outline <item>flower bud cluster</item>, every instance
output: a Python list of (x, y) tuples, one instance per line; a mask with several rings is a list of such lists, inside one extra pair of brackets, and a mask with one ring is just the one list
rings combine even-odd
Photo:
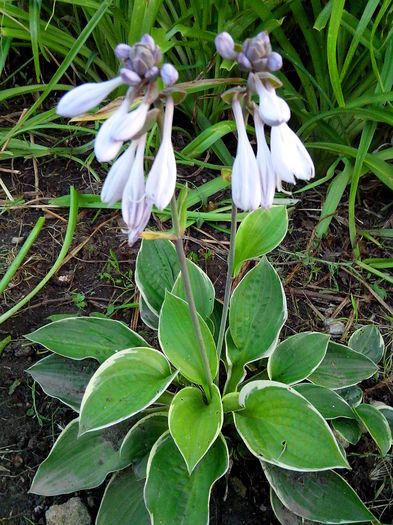
[[(122, 199), (122, 215), (127, 227), (128, 238), (130, 246), (137, 240), (149, 221), (153, 205), (161, 210), (168, 206), (175, 190), (176, 180), (176, 165), (171, 138), (174, 107), (174, 101), (169, 90), (161, 93), (165, 98), (165, 106), (161, 144), (146, 181), (144, 174), (144, 154), (146, 142), (146, 135), (163, 111), (161, 103), (157, 108), (150, 108), (158, 98), (156, 79), (160, 76), (166, 86), (170, 86), (178, 80), (178, 73), (174, 66), (167, 63), (160, 66), (163, 54), (150, 35), (144, 35), (140, 41), (133, 46), (119, 43), (114, 52), (122, 64), (119, 77), (99, 83), (88, 83), (73, 89), (63, 96), (57, 106), (57, 114), (66, 117), (73, 117), (90, 110), (103, 101), (108, 94), (122, 84), (127, 84), (129, 88), (119, 108), (103, 123), (96, 136), (94, 149), (97, 160), (101, 162), (108, 162), (115, 158), (125, 142), (131, 141), (128, 147), (113, 164), (102, 187), (101, 200), (110, 206)], [(130, 110), (138, 97), (143, 98), (135, 109)]]
[[(253, 210), (261, 206), (267, 209), (271, 207), (276, 189), (282, 191), (282, 182), (295, 183), (296, 179), (310, 180), (315, 174), (315, 169), (311, 158), (301, 141), (287, 124), (291, 115), (289, 107), (285, 100), (277, 95), (275, 86), (281, 83), (269, 73), (282, 68), (282, 56), (272, 50), (269, 37), (265, 31), (252, 38), (246, 39), (242, 45), (240, 52), (236, 52), (236, 47), (232, 38), (228, 33), (221, 33), (215, 38), (216, 49), (223, 58), (237, 60), (240, 70), (249, 72), (246, 90), (233, 88), (223, 95), (232, 97), (232, 107), (238, 134), (238, 145), (232, 171), (232, 199), (236, 206), (247, 211)], [(254, 120), (257, 142), (257, 155), (255, 155), (247, 136), (243, 112), (251, 114)], [(269, 148), (265, 136), (265, 125), (271, 127)], [(259, 105), (250, 99), (255, 93), (259, 98)]]
[(215, 42), (216, 48), (218, 52), (223, 58), (231, 60), (237, 60), (240, 71), (255, 72), (278, 71), (282, 66), (282, 58), (280, 54), (272, 50), (268, 33), (264, 31), (257, 34), (255, 37), (246, 39), (242, 44), (241, 51), (237, 52), (235, 44), (230, 34), (226, 32), (222, 32), (216, 37)]
[(141, 40), (132, 46), (122, 43), (117, 45), (115, 49), (115, 53), (117, 57), (122, 63), (122, 67), (120, 71), (120, 75), (124, 83), (130, 86), (136, 86), (144, 80), (148, 82), (155, 81), (160, 75), (165, 85), (172, 85), (177, 81), (178, 77), (177, 70), (170, 64), (165, 64), (160, 67), (162, 60), (162, 53), (160, 48), (156, 45), (154, 40), (150, 35), (146, 34), (141, 39)]

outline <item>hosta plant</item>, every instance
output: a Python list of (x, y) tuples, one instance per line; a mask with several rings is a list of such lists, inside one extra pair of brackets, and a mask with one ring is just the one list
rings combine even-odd
[[(137, 258), (135, 275), (140, 294), (140, 315), (143, 322), (158, 334), (154, 346), (121, 322), (101, 317), (60, 317), (27, 336), (30, 341), (43, 345), (51, 353), (28, 370), (44, 391), (72, 408), (77, 415), (63, 430), (36, 474), (30, 491), (47, 497), (97, 487), (111, 474), (97, 516), (96, 525), (126, 524), (205, 525), (209, 522), (209, 499), (214, 483), (228, 472), (231, 457), (244, 456), (244, 447), (258, 459), (271, 487), (271, 505), (280, 523), (300, 523), (306, 520), (321, 523), (368, 523), (377, 521), (340, 473), (350, 467), (344, 448), (359, 441), (363, 429), (369, 432), (383, 457), (391, 447), (392, 408), (364, 404), (358, 383), (375, 375), (384, 351), (382, 338), (374, 326), (360, 328), (346, 345), (335, 343), (324, 333), (306, 332), (283, 338), (281, 332), (287, 317), (286, 300), (279, 276), (266, 257), (284, 238), (288, 224), (286, 207), (273, 205), (274, 190), (283, 183), (313, 177), (314, 165), (303, 145), (288, 126), (289, 107), (274, 91), (280, 85), (270, 72), (282, 66), (280, 57), (271, 50), (267, 35), (262, 33), (237, 48), (228, 34), (220, 35), (215, 44), (223, 58), (237, 60), (241, 70), (248, 72), (247, 87), (228, 91), (223, 98), (232, 104), (238, 132), (238, 146), (232, 174), (233, 204), (228, 270), (223, 304), (216, 298), (213, 283), (197, 265), (184, 257), (183, 236), (187, 222), (185, 193), (173, 196), (176, 173), (170, 135), (176, 89), (161, 86), (174, 84), (177, 72), (170, 65), (161, 65), (161, 57), (151, 37), (145, 36), (136, 46), (116, 48), (124, 67), (112, 86), (127, 82), (130, 87), (120, 109), (105, 122), (97, 136), (95, 148), (100, 161), (113, 159), (125, 141), (132, 140), (126, 151), (114, 163), (103, 188), (102, 199), (110, 204), (120, 198), (130, 244), (135, 242), (144, 229), (153, 206), (163, 208), (171, 202), (172, 231), (145, 233)], [(88, 110), (106, 96), (108, 84), (78, 88), (59, 103), (58, 110), (65, 116)], [(145, 185), (143, 174), (143, 155), (148, 131), (157, 121), (162, 131), (162, 140)], [(258, 151), (256, 157), (248, 140), (244, 120), (253, 115), (257, 131)], [(249, 211), (237, 230), (236, 207)], [(242, 264), (251, 259), (256, 263), (240, 280)], [(264, 138), (264, 125), (271, 127), (270, 150)], [(143, 98), (139, 106), (128, 112), (136, 97)]]

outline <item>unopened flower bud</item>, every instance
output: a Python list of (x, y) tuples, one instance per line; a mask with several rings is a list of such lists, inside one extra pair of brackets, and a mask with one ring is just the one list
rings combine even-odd
[(267, 58), (267, 66), (270, 71), (276, 71), (280, 69), (281, 69), (283, 63), (282, 58), (280, 54), (276, 52), (272, 52)]
[(256, 37), (257, 38), (265, 42), (265, 43), (270, 44), (270, 39), (268, 34), (267, 31), (264, 31), (257, 34)]
[(215, 39), (215, 46), (219, 54), (225, 59), (233, 60), (236, 58), (236, 54), (234, 50), (234, 42), (230, 34), (226, 32), (221, 32)]
[(149, 69), (155, 65), (155, 60), (152, 51), (148, 45), (144, 44), (136, 43), (132, 48), (130, 53), (130, 57), (132, 68), (139, 76), (143, 77), (148, 69)]
[(154, 50), (153, 55), (154, 61), (156, 65), (160, 63), (162, 60), (162, 54), (161, 50), (157, 45), (156, 48)]
[(122, 81), (130, 86), (134, 86), (138, 85), (141, 81), (141, 79), (139, 75), (133, 71), (129, 69), (125, 68), (120, 69), (120, 74)]
[(169, 63), (164, 63), (160, 70), (161, 77), (165, 85), (172, 85), (177, 82), (178, 76), (178, 72), (175, 67), (171, 64)]
[(153, 66), (153, 67), (148, 69), (145, 74), (145, 79), (152, 81), (156, 79), (159, 76), (160, 72), (158, 67), (157, 66)]
[(144, 34), (146, 35), (143, 35), (140, 41), (140, 43), (147, 45), (153, 51), (154, 51), (156, 47), (154, 39), (148, 34)]
[(118, 59), (122, 61), (126, 60), (130, 57), (129, 56), (131, 50), (131, 46), (128, 45), (123, 43), (121, 43), (116, 46), (115, 50), (115, 54)]
[(266, 58), (260, 58), (252, 62), (253, 67), (256, 72), (260, 72), (269, 70), (268, 65), (268, 59)]
[(252, 69), (252, 65), (251, 63), (244, 53), (239, 53), (237, 56), (237, 60), (239, 65), (239, 69), (242, 71), (251, 71)]

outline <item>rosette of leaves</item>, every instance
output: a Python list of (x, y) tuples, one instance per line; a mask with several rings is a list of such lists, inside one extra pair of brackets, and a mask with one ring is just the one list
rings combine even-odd
[[(223, 360), (227, 379), (218, 381), (218, 359), (216, 348), (221, 306), (209, 277), (193, 262), (187, 261), (200, 326), (214, 383), (209, 390), (196, 342), (174, 245), (168, 240), (143, 241), (136, 263), (136, 279), (140, 292), (140, 313), (145, 323), (158, 332), (159, 348), (153, 348), (139, 335), (120, 322), (99, 317), (66, 317), (50, 323), (27, 336), (30, 341), (42, 344), (51, 354), (32, 366), (29, 372), (46, 393), (61, 400), (75, 411), (75, 419), (62, 431), (45, 461), (40, 465), (32, 483), (31, 492), (51, 496), (97, 487), (110, 475), (96, 520), (97, 525), (157, 523), (204, 525), (209, 522), (209, 501), (212, 487), (229, 469), (229, 450), (226, 436), (231, 435), (231, 451), (238, 447), (229, 426), (234, 425), (239, 439), (259, 461), (270, 485), (272, 507), (280, 523), (371, 523), (377, 520), (341, 475), (349, 466), (344, 447), (359, 441), (362, 430), (368, 431), (383, 457), (391, 447), (391, 407), (364, 404), (358, 383), (376, 374), (384, 349), (382, 338), (374, 326), (363, 327), (352, 336), (348, 346), (331, 341), (328, 335), (314, 332), (299, 333), (283, 339), (280, 333), (287, 317), (284, 291), (277, 273), (264, 255), (278, 245), (286, 231), (286, 209), (274, 206), (269, 212), (258, 210), (248, 215), (239, 229), (236, 240), (235, 275), (245, 259), (259, 259), (235, 288), (231, 299)], [(268, 228), (275, 221), (278, 227)]]

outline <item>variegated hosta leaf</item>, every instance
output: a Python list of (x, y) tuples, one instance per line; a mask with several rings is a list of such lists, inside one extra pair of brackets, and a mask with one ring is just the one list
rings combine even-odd
[(325, 356), (322, 362), (312, 374), (307, 378), (313, 383), (330, 388), (337, 389), (354, 385), (361, 381), (370, 377), (377, 371), (377, 367), (374, 362), (364, 355), (354, 351), (348, 347), (334, 342), (329, 342), (328, 348)]
[(258, 457), (272, 463), (289, 469), (305, 471), (315, 471), (333, 468), (344, 468), (349, 466), (325, 420), (309, 402), (294, 390), (286, 385), (271, 381), (255, 381), (247, 384), (240, 392), (239, 404), (245, 408), (233, 413), (237, 430), (252, 453)]
[(376, 519), (366, 507), (348, 483), (334, 471), (312, 472), (296, 472), (278, 467), (265, 462), (261, 462), (265, 474), (274, 491), (283, 504), (292, 512), (305, 519), (328, 524), (357, 523), (372, 521)]
[(122, 323), (114, 320), (98, 317), (68, 317), (51, 323), (40, 328), (34, 332), (25, 336), (28, 340), (42, 345), (46, 348), (60, 355), (74, 359), (94, 358), (101, 363), (120, 350), (133, 347), (148, 346), (145, 340)]
[(180, 270), (175, 248), (172, 242), (168, 240), (142, 240), (141, 246), (138, 254), (136, 262), (135, 281), (148, 308), (154, 312), (158, 316), (165, 297), (166, 290), (171, 291)]
[(260, 208), (247, 215), (240, 225), (236, 235), (235, 248), (235, 253), (233, 273), (236, 277), (239, 274), (242, 264), (245, 260), (258, 257), (268, 253), (278, 246), (286, 234), (288, 226), (288, 220), (287, 211), (285, 206), (274, 206), (267, 210)]
[(149, 511), (152, 523), (163, 525), (206, 525), (209, 521), (209, 502), (211, 490), (214, 483), (226, 473), (229, 463), (228, 449), (221, 434), (190, 475), (183, 458), (169, 433), (163, 435), (155, 444), (149, 457), (147, 477), (144, 494), (146, 505)]
[(143, 496), (144, 486), (144, 479), (138, 479), (133, 471), (131, 466), (113, 475), (105, 490), (98, 513), (96, 520), (96, 525), (124, 525), (128, 524), (143, 525), (150, 525), (150, 517), (145, 505)]
[(78, 419), (73, 419), (62, 432), (57, 439), (48, 456), (40, 466), (34, 478), (30, 491), (36, 494), (51, 496), (70, 493), (99, 486), (104, 480), (108, 473), (124, 468), (127, 463), (120, 457), (119, 450), (120, 444), (126, 432), (126, 426), (122, 424), (111, 428), (89, 433), (78, 437), (78, 431), (79, 423)]
[(313, 383), (303, 383), (299, 384), (295, 384), (293, 388), (310, 402), (321, 414), (326, 419), (333, 419), (341, 417), (348, 418), (355, 418), (355, 415), (350, 406), (334, 391), (327, 388), (312, 384)]
[(114, 355), (101, 365), (90, 381), (82, 400), (80, 415), (80, 434), (94, 430), (107, 427), (130, 417), (153, 403), (167, 388), (177, 373), (172, 374), (167, 360), (163, 354), (151, 348), (133, 348), (124, 350)]
[(60, 400), (68, 406), (79, 412), (81, 401), (88, 383), (99, 365), (96, 361), (91, 359), (75, 360), (63, 357), (56, 354), (52, 354), (37, 362), (26, 371), (38, 382), (46, 394), (51, 396)]
[(388, 421), (381, 411), (380, 411), (374, 406), (366, 404), (360, 404), (355, 410), (355, 412), (367, 430), (370, 434), (380, 450), (382, 455), (385, 456), (388, 452), (392, 444), (392, 437), (390, 427)]
[[(212, 314), (214, 306), (215, 292), (214, 287), (209, 277), (196, 264), (187, 259), (186, 263), (188, 268), (193, 295), (197, 312), (201, 315), (202, 318), (206, 320)], [(178, 297), (186, 301), (187, 299), (182, 278), (180, 271), (172, 289), (172, 293)]]
[(229, 316), (229, 324), (233, 345), (227, 345), (227, 359), (231, 369), (238, 371), (237, 375), (241, 378), (241, 371), (246, 364), (270, 355), (276, 345), (280, 331), (287, 317), (286, 301), (281, 282), (276, 271), (264, 257), (255, 268), (248, 272), (234, 291), (231, 301)]
[(286, 339), (277, 346), (269, 358), (268, 365), (268, 371), (270, 379), (288, 384), (292, 384), (306, 379), (318, 366), (322, 361), (326, 353), (329, 340), (329, 336), (321, 333), (305, 332), (304, 333), (296, 334)]
[(212, 385), (212, 398), (209, 404), (204, 401), (202, 391), (195, 387), (187, 387), (179, 391), (172, 401), (169, 412), (169, 428), (172, 436), (186, 463), (189, 472), (191, 473), (201, 459), (207, 452), (215, 441), (221, 430), (223, 419), (223, 409), (219, 390), (216, 385)]
[(380, 332), (376, 326), (372, 325), (368, 325), (360, 328), (353, 333), (349, 341), (348, 346), (355, 351), (363, 354), (373, 361), (377, 365), (382, 358), (384, 353), (384, 342)]
[[(205, 376), (204, 368), (190, 313), (188, 305), (185, 301), (177, 297), (171, 293), (167, 292), (160, 316), (159, 333), (160, 344), (165, 354), (174, 366), (180, 370), (181, 374), (191, 381), (198, 384), (206, 386), (207, 382)], [(213, 337), (205, 321), (204, 321), (198, 313), (198, 318), (212, 376), (214, 378), (217, 372), (218, 364), (217, 354)]]
[(120, 456), (127, 465), (132, 464), (135, 476), (139, 479), (146, 478), (146, 470), (147, 460), (153, 445), (162, 434), (168, 430), (168, 413), (164, 412), (159, 412), (147, 415), (138, 421), (128, 432), (124, 439), (120, 449)]
[(356, 445), (360, 439), (362, 433), (361, 428), (357, 420), (345, 418), (340, 417), (331, 421), (331, 425), (336, 433), (347, 442), (351, 444)]

